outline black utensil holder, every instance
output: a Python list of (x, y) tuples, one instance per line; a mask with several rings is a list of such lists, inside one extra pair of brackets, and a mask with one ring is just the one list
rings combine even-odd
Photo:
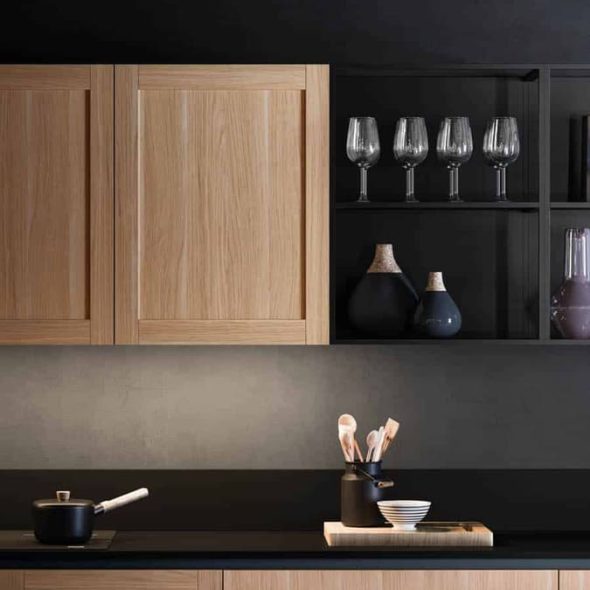
[(346, 462), (345, 467), (345, 472), (341, 480), (341, 521), (345, 526), (356, 527), (368, 527), (384, 525), (385, 520), (381, 514), (376, 503), (387, 498), (387, 490), (393, 486), (393, 481), (383, 478), (381, 462)]

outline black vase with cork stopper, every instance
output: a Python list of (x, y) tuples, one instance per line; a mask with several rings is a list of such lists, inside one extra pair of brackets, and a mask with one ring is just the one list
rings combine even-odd
[(383, 337), (394, 337), (402, 335), (410, 326), (418, 301), (418, 297), (414, 288), (397, 263), (394, 257), (392, 244), (377, 244), (373, 261), (366, 273), (354, 290), (350, 299), (348, 309), (349, 318), (354, 328), (363, 333)]

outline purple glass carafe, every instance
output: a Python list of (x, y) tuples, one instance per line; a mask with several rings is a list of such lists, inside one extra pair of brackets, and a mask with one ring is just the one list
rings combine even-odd
[(564, 281), (552, 296), (551, 301), (551, 320), (561, 336), (568, 339), (590, 339), (590, 277), (588, 265), (588, 252), (590, 229), (586, 228), (566, 229), (565, 236), (565, 258)]

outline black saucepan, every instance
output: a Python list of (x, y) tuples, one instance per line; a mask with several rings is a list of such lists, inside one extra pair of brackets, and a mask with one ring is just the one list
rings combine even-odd
[(119, 497), (96, 504), (92, 500), (80, 499), (70, 499), (70, 491), (58, 491), (55, 499), (34, 500), (32, 509), (33, 513), (35, 538), (40, 542), (47, 544), (76, 545), (84, 545), (92, 535), (95, 517), (146, 497), (150, 494), (146, 488), (141, 488)]

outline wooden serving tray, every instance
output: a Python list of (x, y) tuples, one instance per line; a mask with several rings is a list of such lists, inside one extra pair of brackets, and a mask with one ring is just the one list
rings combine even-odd
[(391, 546), (424, 547), (428, 546), (445, 547), (493, 547), (493, 532), (479, 522), (422, 522), (418, 524), (415, 531), (409, 531), (397, 530), (391, 526), (375, 527), (346, 527), (340, 522), (324, 522), (324, 536), (329, 546)]

